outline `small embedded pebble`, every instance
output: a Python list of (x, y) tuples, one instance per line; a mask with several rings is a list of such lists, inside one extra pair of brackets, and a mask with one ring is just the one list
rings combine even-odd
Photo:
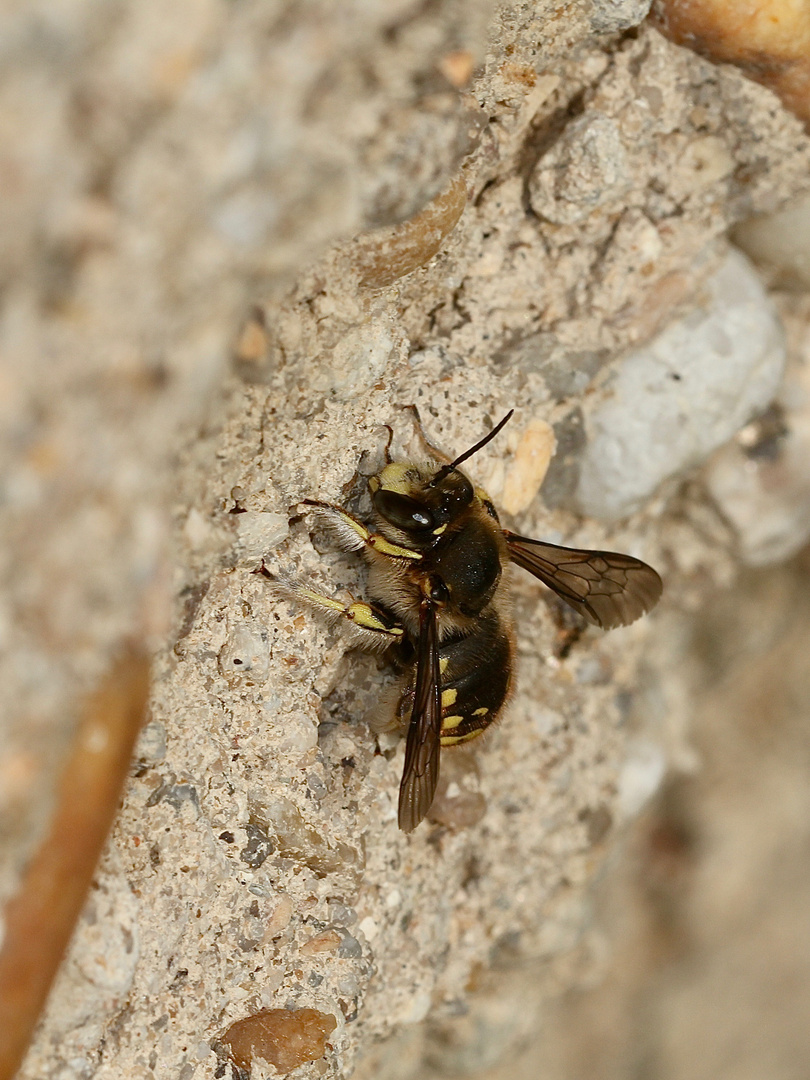
[(261, 828), (252, 824), (247, 824), (245, 828), (248, 843), (240, 853), (240, 860), (253, 869), (259, 868), (274, 850), (274, 844)]
[(325, 1053), (327, 1037), (338, 1027), (335, 1017), (310, 1008), (296, 1009), (265, 1009), (232, 1024), (221, 1039), (228, 1047), (233, 1061), (241, 1068), (249, 1068), (255, 1058), (259, 1057), (273, 1065), (284, 1075), (305, 1063), (321, 1058)]
[(236, 531), (236, 544), (240, 557), (246, 560), (258, 560), (278, 548), (289, 533), (289, 523), (287, 517), (277, 513), (246, 510), (234, 516)]
[(231, 682), (247, 682), (256, 684), (264, 682), (267, 678), (269, 670), (269, 646), (266, 632), (247, 623), (239, 623), (231, 631), (218, 656), (218, 665), (221, 673)]
[(339, 933), (335, 930), (329, 929), (311, 938), (300, 947), (299, 952), (303, 955), (312, 955), (325, 952), (332, 952), (339, 947), (343, 939)]
[(556, 445), (554, 431), (550, 424), (540, 419), (532, 419), (520, 438), (514, 460), (506, 475), (502, 494), (499, 501), (502, 508), (509, 514), (519, 514), (529, 507), (539, 491), (548, 470)]
[(258, 800), (254, 800), (252, 816), (276, 842), (277, 851), (280, 856), (294, 859), (302, 862), (320, 876), (339, 871), (356, 879), (362, 871), (363, 859), (362, 852), (339, 840), (334, 847), (330, 847), (325, 836), (305, 820), (296, 806), (288, 799), (280, 798), (263, 807)]
[(617, 199), (625, 192), (630, 180), (627, 156), (617, 122), (601, 112), (593, 111), (570, 122), (554, 145), (538, 162), (529, 180), (529, 195), (532, 208), (539, 217), (558, 225), (573, 225), (584, 219), (600, 206)]
[(337, 983), (337, 991), (344, 996), (353, 998), (358, 996), (360, 992), (360, 983), (355, 975), (349, 973), (340, 979)]
[(291, 919), (293, 911), (292, 899), (283, 893), (279, 898), (277, 903), (266, 925), (264, 936), (266, 940), (271, 940), (279, 936), (287, 927)]
[(345, 958), (352, 958), (354, 959), (362, 957), (362, 947), (358, 941), (350, 934), (346, 933), (343, 938), (337, 952), (338, 956)]
[(328, 909), (331, 922), (337, 925), (344, 926), (349, 926), (357, 921), (357, 914), (354, 909), (345, 905), (339, 901), (330, 899), (328, 903)]
[(327, 788), (319, 776), (312, 774), (307, 778), (307, 788), (313, 798), (320, 802), (327, 794)]

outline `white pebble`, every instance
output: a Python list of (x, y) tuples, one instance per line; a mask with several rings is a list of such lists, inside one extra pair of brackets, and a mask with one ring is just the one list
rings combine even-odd
[(663, 749), (658, 745), (645, 741), (639, 740), (630, 746), (628, 756), (622, 766), (618, 782), (619, 810), (622, 817), (626, 818), (635, 816), (649, 799), (656, 793), (665, 775), (667, 762)]
[(247, 682), (259, 685), (266, 680), (269, 672), (269, 646), (266, 632), (242, 621), (234, 626), (219, 654), (218, 663), (221, 673), (231, 682)]
[(367, 941), (371, 942), (378, 934), (378, 927), (376, 922), (371, 916), (367, 916), (359, 922), (358, 927), (365, 937)]
[(246, 511), (235, 516), (237, 531), (237, 546), (241, 557), (251, 560), (258, 560), (278, 548), (289, 533), (289, 525), (286, 516), (268, 512)]
[(583, 512), (609, 521), (635, 512), (663, 481), (701, 463), (758, 412), (763, 411), (777, 392), (785, 361), (785, 345), (780, 321), (749, 261), (733, 250), (706, 287), (704, 303), (684, 318), (669, 325), (658, 337), (617, 364), (615, 371), (599, 391), (586, 425), (588, 440), (582, 461), (577, 498)]

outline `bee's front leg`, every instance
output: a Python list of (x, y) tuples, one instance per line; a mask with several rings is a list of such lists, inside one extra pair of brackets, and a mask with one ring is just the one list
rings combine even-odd
[(314, 508), (328, 531), (333, 537), (340, 548), (347, 551), (359, 551), (366, 547), (392, 559), (418, 562), (423, 557), (420, 552), (393, 543), (380, 534), (370, 532), (366, 526), (341, 507), (313, 500), (305, 499), (304, 504)]

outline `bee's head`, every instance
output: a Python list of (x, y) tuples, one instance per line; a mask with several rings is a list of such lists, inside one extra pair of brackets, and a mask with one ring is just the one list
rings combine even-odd
[(446, 472), (442, 469), (432, 471), (413, 464), (394, 463), (386, 466), (378, 476), (371, 479), (370, 486), (375, 510), (383, 520), (408, 535), (413, 543), (432, 543), (474, 500), (474, 488), (469, 479), (457, 469)]
[(410, 542), (416, 546), (426, 546), (434, 542), (471, 504), (475, 496), (473, 484), (457, 466), (470, 457), (496, 435), (512, 415), (512, 411), (485, 437), (449, 464), (432, 468), (405, 463), (392, 463), (386, 466), (378, 476), (371, 478), (369, 485), (375, 510), (382, 520), (408, 536)]

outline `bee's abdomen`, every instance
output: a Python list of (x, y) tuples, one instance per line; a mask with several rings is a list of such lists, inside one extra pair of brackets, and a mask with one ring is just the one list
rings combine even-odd
[(512, 676), (512, 646), (510, 634), (495, 611), (491, 609), (480, 620), (473, 635), (444, 642), (440, 648), (440, 659), (442, 699), (442, 726), (441, 745), (448, 746), (471, 740), (482, 733), (496, 718), (508, 697)]

